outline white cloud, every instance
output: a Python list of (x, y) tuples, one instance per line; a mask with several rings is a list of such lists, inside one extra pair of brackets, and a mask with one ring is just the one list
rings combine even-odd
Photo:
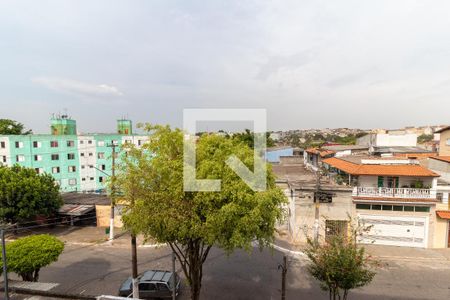
[(95, 84), (84, 82), (74, 80), (65, 78), (45, 77), (36, 77), (32, 78), (32, 82), (43, 86), (49, 89), (56, 91), (65, 93), (81, 95), (86, 96), (121, 96), (124, 94), (116, 87), (111, 85), (103, 84)]

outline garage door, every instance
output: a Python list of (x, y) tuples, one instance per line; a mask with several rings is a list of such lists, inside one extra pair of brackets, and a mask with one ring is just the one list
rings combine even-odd
[(359, 217), (361, 221), (363, 221), (366, 226), (372, 226), (369, 232), (365, 233), (361, 241), (363, 243), (368, 243), (399, 246), (414, 247), (418, 247), (427, 248), (427, 241), (428, 219), (427, 217), (403, 217), (380, 215), (360, 215)]

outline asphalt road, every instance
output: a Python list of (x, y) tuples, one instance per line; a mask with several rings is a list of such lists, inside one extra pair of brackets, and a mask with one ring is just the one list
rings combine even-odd
[[(240, 250), (229, 256), (217, 249), (213, 249), (205, 264), (202, 291), (202, 299), (280, 299), (281, 273), (277, 267), (282, 260), (282, 254), (275, 250), (265, 250), (261, 252), (255, 248), (250, 254)], [(89, 246), (69, 245), (58, 261), (50, 266), (41, 270), (40, 282), (56, 282), (61, 284), (54, 289), (61, 292), (95, 295), (106, 294), (115, 295), (120, 284), (130, 273), (130, 251), (125, 247), (118, 247), (103, 245)], [(450, 261), (423, 257), (421, 258), (385, 260), (384, 267), (379, 270), (373, 282), (367, 287), (351, 292), (350, 299), (450, 299)], [(305, 269), (306, 261), (302, 259), (289, 259), (289, 265), (287, 287), (287, 299), (328, 299), (327, 293), (321, 290), (316, 281), (307, 275)], [(139, 272), (149, 269), (170, 269), (170, 253), (166, 247), (159, 248), (138, 248)], [(179, 299), (188, 299), (189, 293), (185, 284)]]

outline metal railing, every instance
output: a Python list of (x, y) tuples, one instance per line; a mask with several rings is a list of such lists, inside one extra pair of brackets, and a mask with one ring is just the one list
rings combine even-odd
[(436, 192), (430, 189), (408, 188), (403, 188), (373, 187), (354, 187), (353, 190), (352, 196), (369, 197), (407, 198), (412, 198), (427, 199), (436, 198)]

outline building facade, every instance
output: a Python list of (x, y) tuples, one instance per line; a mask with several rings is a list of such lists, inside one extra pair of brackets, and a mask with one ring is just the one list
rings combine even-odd
[(51, 119), (51, 134), (9, 135), (0, 135), (0, 164), (8, 166), (18, 165), (35, 169), (37, 173), (49, 173), (54, 177), (62, 192), (87, 191), (103, 191), (106, 186), (107, 178), (111, 175), (113, 150), (117, 153), (116, 158), (121, 159), (119, 154), (122, 144), (131, 143), (140, 147), (148, 138), (148, 136), (132, 135), (131, 120), (118, 120), (118, 131), (124, 133), (104, 134), (76, 134), (76, 123), (65, 115)]

